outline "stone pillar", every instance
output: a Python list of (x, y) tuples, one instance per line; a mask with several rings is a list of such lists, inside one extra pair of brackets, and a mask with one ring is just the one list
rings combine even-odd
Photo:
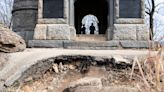
[(33, 35), (35, 26), (37, 22), (37, 6), (38, 0), (14, 0), (12, 15), (13, 15), (13, 25), (12, 27), (13, 31), (14, 31), (24, 38), (26, 42), (29, 40), (33, 39)]
[(77, 0), (69, 0), (69, 22), (70, 28), (71, 40), (75, 40), (76, 38), (76, 34), (75, 23), (74, 25), (75, 18), (74, 20), (75, 16), (74, 18), (75, 15), (74, 12), (75, 14), (74, 9), (74, 2)]
[(107, 40), (112, 40), (113, 32), (113, 25), (114, 21), (113, 23), (114, 19), (114, 8), (113, 10), (114, 5), (114, 1), (112, 0), (108, 0), (108, 27), (106, 35), (107, 35)]
[(69, 0), (69, 14), (70, 18), (69, 16), (70, 24), (72, 26), (74, 26), (74, 4), (75, 0)]

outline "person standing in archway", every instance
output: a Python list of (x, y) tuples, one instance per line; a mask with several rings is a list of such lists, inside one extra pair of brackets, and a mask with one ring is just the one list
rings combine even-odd
[(85, 30), (86, 30), (84, 23), (81, 28), (81, 34), (85, 34)]
[(90, 34), (94, 34), (95, 28), (96, 27), (92, 24), (94, 23), (92, 23), (89, 29), (90, 29)]

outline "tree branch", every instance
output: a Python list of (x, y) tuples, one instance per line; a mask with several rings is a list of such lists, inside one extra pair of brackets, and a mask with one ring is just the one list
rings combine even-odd
[(155, 6), (156, 9), (157, 7), (164, 4), (164, 2), (162, 3), (160, 3)]

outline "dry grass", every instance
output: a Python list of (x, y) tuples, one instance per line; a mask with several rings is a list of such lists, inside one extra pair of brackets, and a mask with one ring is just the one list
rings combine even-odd
[[(134, 60), (132, 68), (131, 76), (130, 79), (132, 79), (133, 75), (137, 75), (140, 79), (138, 83), (137, 82), (136, 86), (139, 90), (141, 92), (164, 92), (164, 60), (162, 56), (162, 53), (163, 47), (157, 47), (159, 48), (155, 48), (156, 51), (157, 49), (157, 53), (154, 52), (153, 53), (154, 49), (150, 49), (148, 54), (146, 58), (144, 59), (146, 60), (140, 61), (139, 61), (138, 57), (135, 57)], [(137, 73), (136, 70), (136, 69), (138, 69)]]

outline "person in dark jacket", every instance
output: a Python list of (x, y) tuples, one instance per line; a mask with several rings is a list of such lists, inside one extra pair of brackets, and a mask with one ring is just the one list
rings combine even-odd
[(90, 34), (94, 34), (95, 28), (96, 27), (92, 24), (94, 23), (92, 23), (89, 29), (90, 29)]
[(84, 23), (81, 28), (81, 34), (85, 34), (85, 30), (86, 30)]

